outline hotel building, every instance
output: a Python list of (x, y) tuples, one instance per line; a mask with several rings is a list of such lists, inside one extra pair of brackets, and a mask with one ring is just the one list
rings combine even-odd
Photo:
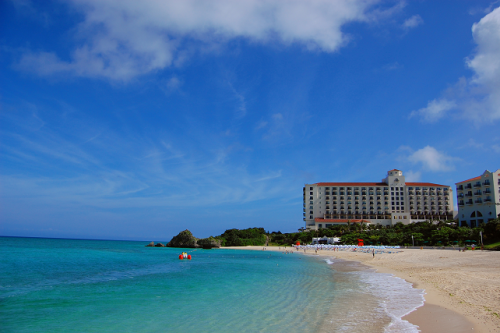
[(461, 226), (466, 226), (475, 227), (494, 219), (500, 214), (500, 168), (496, 172), (491, 172), (487, 170), (481, 175), (477, 177), (456, 183), (458, 210), (458, 219)]
[(325, 182), (305, 185), (303, 189), (303, 219), (308, 230), (315, 230), (328, 227), (335, 224), (356, 223), (370, 223), (386, 225), (392, 225), (398, 222), (406, 224), (413, 222), (429, 220), (448, 220), (453, 219), (453, 199), (452, 190), (450, 186), (418, 182), (406, 182), (402, 171), (394, 169), (387, 172), (387, 177), (380, 182)]

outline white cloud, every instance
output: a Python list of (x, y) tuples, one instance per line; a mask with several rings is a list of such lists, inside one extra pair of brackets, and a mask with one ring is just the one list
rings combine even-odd
[(334, 53), (349, 40), (340, 30), (345, 23), (373, 20), (379, 13), (386, 13), (373, 7), (380, 0), (317, 0), (313, 1), (297, 0), (242, 0), (238, 1), (226, 0), (203, 1), (199, 0), (170, 1), (94, 0), (72, 0), (73, 5), (82, 13), (84, 18), (78, 27), (76, 39), (80, 43), (73, 51), (69, 61), (63, 60), (56, 54), (49, 51), (24, 54), (18, 64), (20, 68), (43, 75), (71, 73), (78, 76), (91, 77), (101, 77), (117, 80), (128, 80), (138, 75), (165, 68), (183, 60), (195, 43), (198, 51), (208, 50), (233, 38), (245, 38), (255, 42), (264, 43), (277, 41), (284, 45), (299, 44), (308, 49)]
[(411, 170), (405, 172), (405, 181), (408, 182), (416, 182), (421, 180), (421, 172), (419, 171), (415, 172)]
[[(478, 101), (476, 105), (467, 106), (466, 110), (491, 119), (500, 119), (500, 6), (472, 26), (472, 31), (475, 42), (478, 44), (475, 56), (467, 61), (468, 65), (475, 73), (471, 81), (471, 85), (478, 90), (478, 94), (484, 98)], [(476, 107), (484, 108), (484, 111), (479, 111)]]
[(411, 111), (410, 117), (417, 116), (421, 116), (425, 122), (435, 122), (445, 116), (447, 112), (451, 110), (456, 107), (456, 102), (445, 99), (441, 99), (437, 100), (436, 99), (429, 102), (427, 106), (416, 111)]
[(470, 79), (460, 78), (456, 85), (443, 93), (444, 97), (430, 101), (427, 107), (411, 113), (411, 115), (419, 115), (426, 121), (433, 122), (441, 118), (446, 114), (455, 114), (461, 118), (472, 120), (477, 123), (493, 121), (500, 119), (500, 6), (488, 14), (472, 26), (472, 34), (477, 47), (473, 56), (466, 61), (468, 67), (475, 72)]
[(409, 29), (414, 28), (424, 23), (422, 18), (418, 15), (414, 15), (408, 19), (403, 23), (403, 27), (406, 29)]
[(492, 148), (495, 152), (500, 153), (500, 145), (496, 144), (495, 144), (491, 146), (493, 147)]
[(436, 149), (430, 146), (427, 146), (414, 152), (408, 157), (409, 161), (416, 164), (420, 163), (427, 169), (431, 171), (447, 171), (455, 169), (451, 163), (457, 159), (436, 150)]
[(182, 84), (182, 83), (177, 77), (173, 77), (168, 80), (166, 85), (168, 90), (177, 90)]

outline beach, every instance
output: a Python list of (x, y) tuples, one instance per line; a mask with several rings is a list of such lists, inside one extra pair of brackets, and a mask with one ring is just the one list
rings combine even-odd
[[(305, 254), (316, 255), (357, 262), (373, 268), (382, 273), (388, 273), (412, 283), (414, 288), (425, 289), (425, 305), (403, 318), (413, 324), (418, 325), (422, 333), (447, 332), (474, 332), (487, 333), (500, 332), (500, 252), (478, 250), (462, 252), (455, 250), (429, 249), (400, 249), (398, 253), (392, 253), (376, 254), (374, 258), (371, 253), (366, 253), (345, 251), (307, 250)], [(284, 251), (284, 247), (274, 247), (266, 247), (266, 251)], [(250, 249), (263, 251), (261, 246), (231, 248)], [(287, 246), (287, 250), (296, 250)], [(299, 252), (304, 254), (303, 249)]]

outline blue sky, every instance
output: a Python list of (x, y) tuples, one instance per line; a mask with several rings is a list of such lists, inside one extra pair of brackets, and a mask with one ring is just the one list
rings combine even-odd
[(500, 1), (377, 1), (281, 1), (128, 1), (84, 0), (50, 1), (10, 0), (0, 4), (0, 39), (2, 83), (0, 106), (0, 234), (22, 236), (154, 240), (168, 240), (186, 227), (199, 237), (219, 234), (230, 228), (262, 227), (270, 231), (292, 232), (302, 227), (302, 188), (305, 183), (332, 181), (379, 181), (393, 168), (402, 169), (408, 179), (450, 185), (500, 167)]

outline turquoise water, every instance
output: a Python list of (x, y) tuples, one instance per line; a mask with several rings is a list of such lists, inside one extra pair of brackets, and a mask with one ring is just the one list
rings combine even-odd
[[(387, 284), (391, 277), (367, 271), (338, 272), (324, 260), (300, 254), (284, 254), (279, 252), (234, 250), (225, 249), (199, 250), (187, 249), (194, 260), (178, 260), (178, 254), (183, 250), (166, 248), (145, 248), (146, 242), (76, 240), (0, 237), (0, 332), (325, 332), (383, 332), (396, 321), (384, 306), (390, 297), (373, 291), (373, 276)], [(408, 332), (413, 332), (412, 327), (407, 325)], [(372, 330), (363, 328), (368, 323)], [(395, 289), (389, 282), (389, 289)]]

